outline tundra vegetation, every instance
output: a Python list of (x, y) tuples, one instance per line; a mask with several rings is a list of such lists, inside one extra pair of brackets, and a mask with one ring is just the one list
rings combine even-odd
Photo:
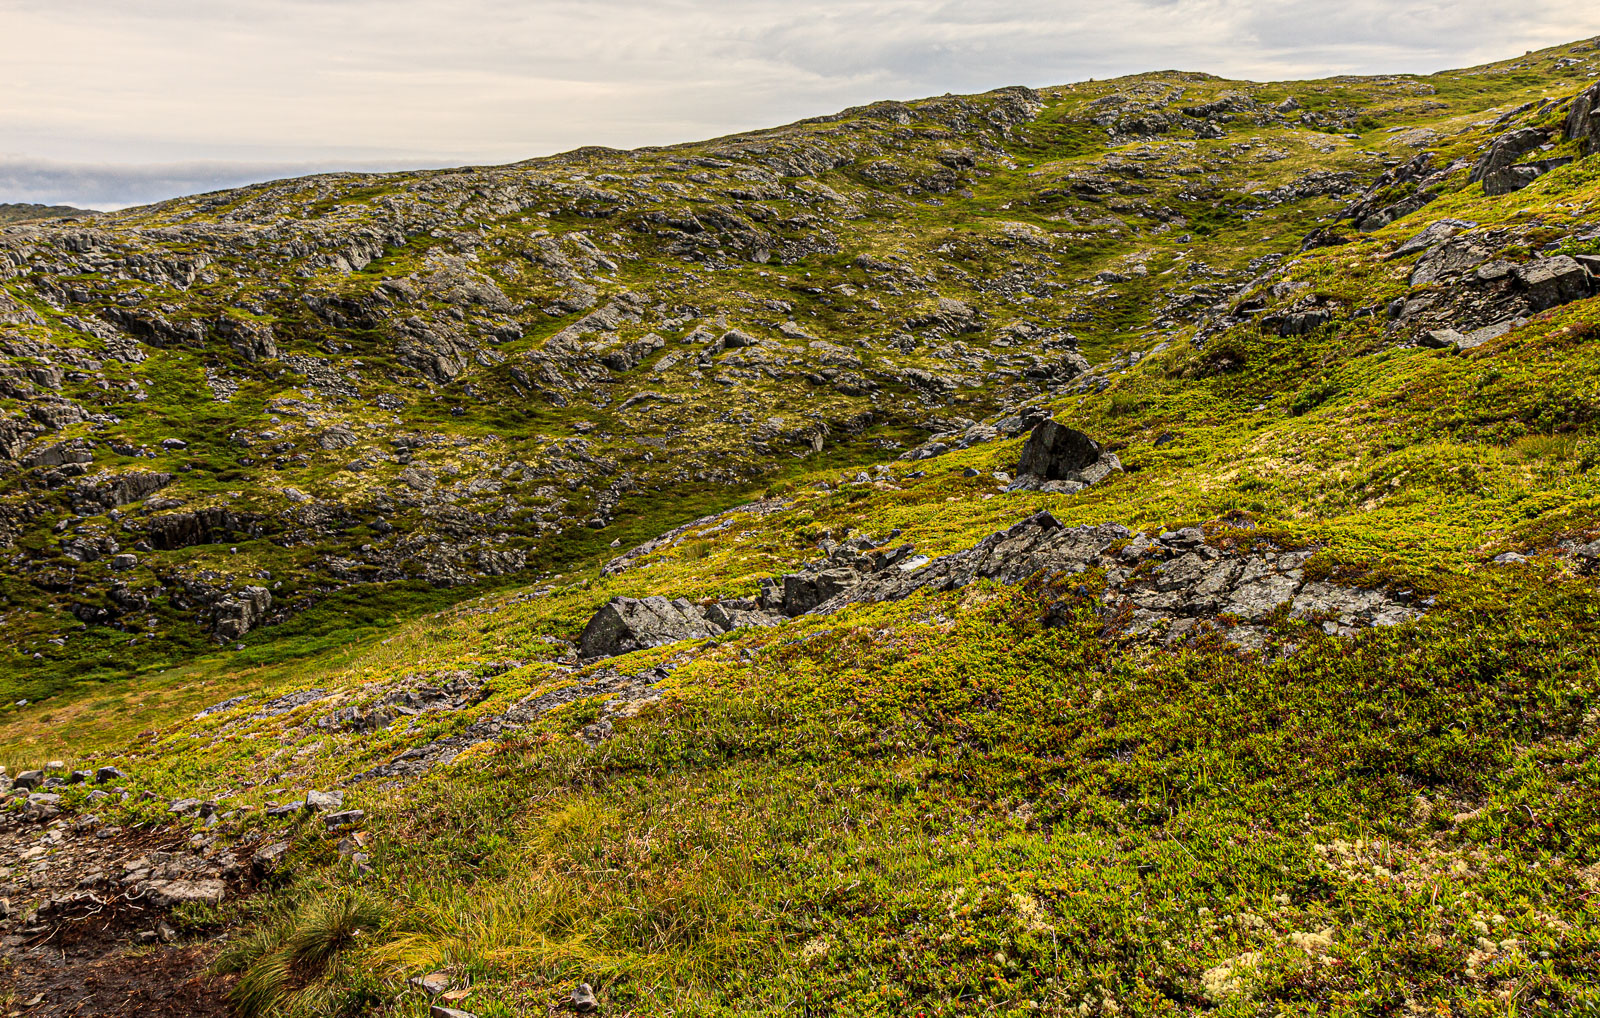
[(592, 148), (503, 167), (314, 177), (0, 228), (0, 787), (0, 949), (11, 1012), (58, 1014), (513, 1016), (569, 1010), (616, 1015), (1579, 1015), (1600, 1006), (1600, 471), (1600, 47), (1593, 39), (1463, 71), (1260, 84), (1180, 72), (863, 107), (767, 131), (634, 153)]

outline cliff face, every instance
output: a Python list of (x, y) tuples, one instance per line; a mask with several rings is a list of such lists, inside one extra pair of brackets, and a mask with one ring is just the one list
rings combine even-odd
[(55, 1000), (82, 973), (43, 975), (33, 939), (112, 910), (127, 920), (93, 935), (94, 965), (150, 942), (178, 979), (210, 960), (200, 943), (239, 922), (216, 979), (246, 1011), (604, 1008), (614, 1014), (1361, 1012), (1586, 1005), (1598, 986), (1581, 891), (1595, 880), (1595, 563), (1600, 560), (1600, 159), (1600, 55), (1589, 41), (1463, 72), (1265, 84), (1178, 73), (865, 107), (765, 132), (637, 153), (589, 149), (505, 167), (305, 178), (0, 232), (0, 701), (0, 752), (13, 776), (0, 866), (11, 867), (16, 992)]

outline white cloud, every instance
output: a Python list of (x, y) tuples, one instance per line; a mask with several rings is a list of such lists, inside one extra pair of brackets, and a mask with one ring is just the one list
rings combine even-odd
[[(1587, 0), (1525, 0), (1513, 15), (1502, 3), (1273, 0), (967, 0), (706, 0), (208, 0), (0, 0), (0, 60), (8, 85), (0, 94), (0, 153), (12, 166), (89, 163), (79, 177), (129, 167), (124, 201), (155, 197), (152, 186), (186, 186), (160, 164), (224, 161), (237, 168), (439, 165), (509, 161), (593, 143), (623, 147), (681, 141), (783, 122), (873, 100), (980, 90), (1010, 83), (1045, 84), (1171, 67), (1258, 78), (1430, 70), (1491, 60), (1600, 31), (1600, 9)], [(66, 173), (56, 200), (73, 200)]]

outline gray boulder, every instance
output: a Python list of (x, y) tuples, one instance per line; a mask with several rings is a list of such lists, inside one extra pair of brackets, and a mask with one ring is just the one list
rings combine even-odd
[(723, 632), (707, 619), (703, 610), (685, 599), (669, 600), (661, 595), (639, 599), (618, 596), (592, 616), (580, 640), (580, 653), (585, 657), (607, 657), (688, 639), (704, 638)]
[(247, 586), (216, 604), (213, 631), (222, 640), (238, 639), (256, 627), (264, 620), (272, 602), (271, 593), (263, 586)]
[(1589, 274), (1577, 261), (1565, 254), (1553, 257), (1539, 259), (1520, 266), (1515, 273), (1516, 284), (1525, 291), (1530, 310), (1541, 311), (1587, 297), (1591, 286)]
[(591, 986), (586, 983), (582, 983), (571, 993), (571, 1002), (574, 1011), (581, 1013), (591, 1013), (597, 1010), (599, 1005), (597, 998)]
[(339, 810), (343, 805), (343, 791), (325, 791), (313, 790), (307, 793), (304, 802), (306, 810), (310, 812), (327, 812)]
[(1410, 278), (1410, 285), (1414, 287), (1426, 285), (1446, 277), (1462, 275), (1478, 267), (1490, 256), (1488, 251), (1464, 239), (1458, 239), (1445, 242), (1430, 250), (1417, 263)]

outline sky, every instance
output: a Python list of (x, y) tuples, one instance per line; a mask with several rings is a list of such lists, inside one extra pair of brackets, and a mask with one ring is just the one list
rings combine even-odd
[(814, 0), (0, 0), (0, 200), (109, 209), (251, 182), (330, 170), (368, 170), (504, 163), (597, 143), (622, 148), (696, 140), (783, 123), (881, 99), (975, 92), (1010, 84), (1041, 86), (1150, 70), (1182, 69), (1264, 80), (1356, 73), (1428, 72), (1507, 58), (1529, 50), (1600, 34), (1600, 5), (1590, 0), (1442, 0), (1424, 3), (1362, 0)]

